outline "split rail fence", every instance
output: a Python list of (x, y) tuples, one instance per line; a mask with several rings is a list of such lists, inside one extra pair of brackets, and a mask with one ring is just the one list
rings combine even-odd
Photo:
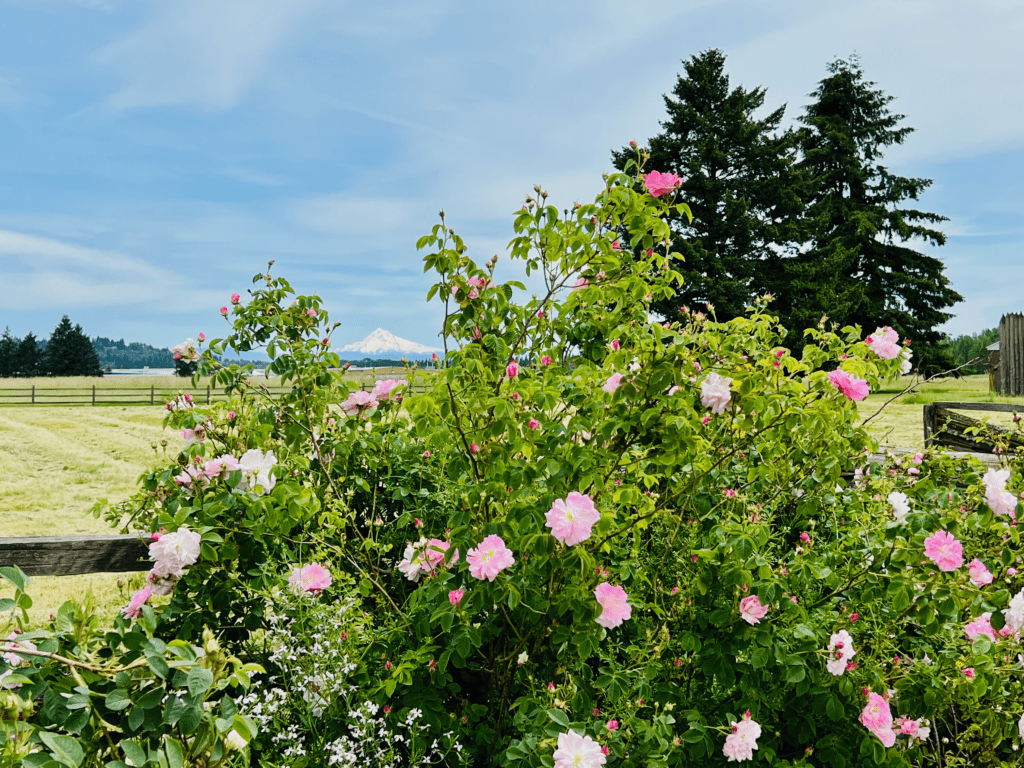
[[(95, 386), (80, 388), (46, 387), (0, 388), (0, 407), (34, 405), (59, 406), (79, 405), (98, 406), (125, 405), (161, 405), (175, 398), (183, 392), (190, 394), (199, 405), (225, 401), (229, 396), (223, 391), (209, 386), (196, 389), (151, 386), (147, 387), (107, 387)], [(291, 386), (267, 386), (262, 390), (274, 397), (290, 392)], [(371, 381), (362, 384), (362, 390), (369, 391), (374, 387)], [(425, 387), (421, 385), (412, 387), (414, 393), (425, 391)]]

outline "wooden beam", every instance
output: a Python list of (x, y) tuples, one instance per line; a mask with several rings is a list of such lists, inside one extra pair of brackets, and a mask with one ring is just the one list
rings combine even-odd
[(17, 566), (27, 575), (75, 575), (93, 573), (111, 573), (149, 570), (152, 565), (148, 558), (148, 543), (136, 535), (111, 535), (58, 536), (54, 537), (18, 537), (0, 538), (0, 566)]
[(983, 411), (998, 412), (1024, 412), (1024, 405), (1017, 405), (1001, 403), (985, 403), (977, 402), (969, 403), (945, 401), (936, 401), (932, 405), (937, 408)]

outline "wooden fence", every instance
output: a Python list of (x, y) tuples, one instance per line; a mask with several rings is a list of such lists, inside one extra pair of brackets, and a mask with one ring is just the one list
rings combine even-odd
[[(57, 406), (82, 405), (100, 406), (123, 405), (161, 405), (174, 399), (184, 392), (191, 395), (197, 404), (209, 404), (230, 399), (225, 392), (209, 386), (197, 389), (165, 387), (109, 387), (92, 385), (92, 387), (76, 388), (48, 387), (0, 388), (0, 406), (44, 405)], [(291, 386), (268, 386), (260, 388), (274, 398), (292, 390)], [(374, 385), (371, 381), (361, 384), (363, 391), (371, 391)], [(411, 393), (423, 392), (426, 388), (422, 385), (411, 387)]]
[(0, 538), (0, 566), (18, 566), (27, 576), (54, 575), (76, 575), (92, 573), (109, 573), (143, 571), (149, 570), (153, 565), (148, 558), (148, 543), (137, 535), (119, 535), (111, 534), (46, 537), (18, 537)]
[[(994, 412), (1015, 413), (1024, 410), (1021, 406), (1001, 403), (955, 402), (936, 402), (923, 407), (924, 438), (926, 447), (937, 444), (968, 452), (990, 454), (994, 452), (996, 439), (1006, 439), (1011, 449), (1024, 450), (1024, 438), (1019, 433), (992, 425), (985, 425), (981, 421), (956, 413), (952, 409)], [(977, 432), (968, 431), (977, 429)]]
[(1005, 315), (1001, 318), (999, 328), (999, 355), (994, 377), (995, 389), (998, 394), (1009, 396), (1017, 396), (1024, 395), (1024, 315), (1017, 313)]

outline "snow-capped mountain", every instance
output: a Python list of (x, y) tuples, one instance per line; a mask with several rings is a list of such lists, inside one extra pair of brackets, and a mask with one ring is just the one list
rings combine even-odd
[(400, 338), (383, 329), (378, 328), (361, 341), (343, 346), (333, 350), (343, 357), (372, 357), (383, 358), (420, 357), (429, 355), (440, 350)]

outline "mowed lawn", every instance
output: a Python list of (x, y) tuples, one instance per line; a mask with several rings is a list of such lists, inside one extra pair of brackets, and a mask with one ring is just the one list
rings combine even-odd
[[(61, 535), (110, 532), (105, 522), (89, 515), (89, 508), (101, 497), (117, 503), (132, 494), (141, 473), (172, 460), (182, 444), (178, 435), (162, 428), (163, 406), (0, 407), (0, 536), (35, 535)], [(883, 444), (907, 448), (923, 447), (922, 404), (939, 400), (1019, 403), (1024, 414), (1024, 398), (1002, 398), (989, 392), (986, 375), (924, 384), (920, 392), (888, 405), (883, 413), (867, 424), (872, 434)], [(107, 618), (126, 602), (131, 589), (141, 585), (141, 574), (97, 574), (86, 576), (35, 578), (31, 593), (36, 604), (30, 613), (35, 621), (45, 620), (69, 595), (80, 599), (90, 591)], [(872, 394), (858, 406), (864, 419), (914, 380), (907, 378)], [(1011, 414), (991, 414), (993, 423), (1010, 424)], [(0, 587), (0, 596), (10, 596), (13, 590)], [(168, 442), (166, 455), (158, 443), (165, 438)], [(161, 379), (168, 386), (181, 379)]]

